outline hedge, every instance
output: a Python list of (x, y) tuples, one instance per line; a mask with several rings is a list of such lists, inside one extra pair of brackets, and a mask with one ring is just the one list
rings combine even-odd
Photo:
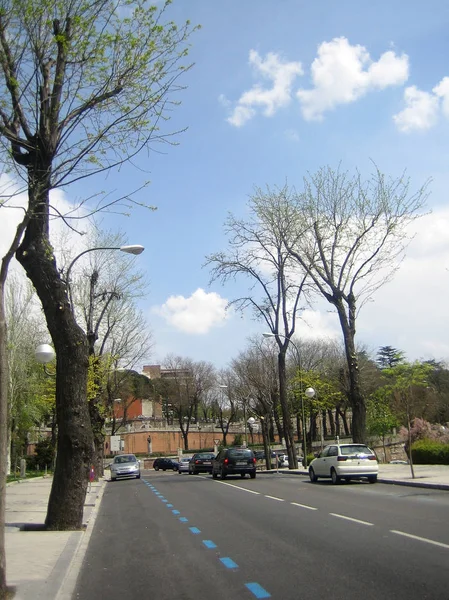
[(432, 464), (449, 465), (449, 444), (439, 442), (435, 440), (423, 439), (412, 444), (412, 459), (414, 464)]

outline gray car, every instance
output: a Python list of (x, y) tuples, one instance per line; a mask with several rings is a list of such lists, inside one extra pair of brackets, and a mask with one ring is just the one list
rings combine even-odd
[(126, 477), (134, 477), (138, 479), (140, 478), (140, 463), (134, 454), (123, 454), (115, 457), (113, 462), (110, 465), (111, 481), (115, 481), (119, 478)]
[(180, 474), (184, 472), (184, 473), (188, 473), (189, 471), (189, 466), (191, 459), (191, 457), (181, 457), (178, 463), (178, 473)]

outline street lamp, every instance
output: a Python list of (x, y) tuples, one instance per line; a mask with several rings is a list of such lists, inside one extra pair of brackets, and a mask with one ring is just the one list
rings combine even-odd
[(37, 362), (43, 365), (44, 371), (48, 376), (54, 377), (57, 375), (48, 371), (46, 365), (54, 360), (55, 356), (55, 352), (53, 348), (48, 344), (41, 344), (36, 347), (35, 352), (35, 358)]
[(304, 406), (303, 391), (302, 389), (303, 385), (302, 378), (301, 357), (300, 352), (298, 347), (291, 339), (286, 336), (282, 334), (276, 333), (266, 332), (262, 334), (264, 338), (274, 337), (278, 336), (289, 341), (296, 350), (299, 370), (300, 394), (301, 404), (303, 435), (303, 443), (304, 465), (307, 469), (307, 453), (306, 436), (305, 415)]
[(72, 261), (67, 269), (65, 280), (67, 286), (70, 282), (70, 276), (71, 270), (76, 261), (81, 257), (87, 253), (95, 251), (106, 250), (119, 250), (123, 252), (128, 254), (137, 255), (141, 254), (144, 250), (144, 246), (140, 245), (126, 245), (118, 247), (97, 247), (88, 249), (82, 252), (75, 257)]

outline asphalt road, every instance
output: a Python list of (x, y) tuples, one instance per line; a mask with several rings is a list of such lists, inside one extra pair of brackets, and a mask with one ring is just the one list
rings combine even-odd
[(235, 478), (214, 481), (210, 476), (145, 471), (141, 480), (128, 480), (107, 484), (74, 597), (80, 600), (129, 600), (151, 598), (157, 600), (224, 600), (274, 598), (281, 600), (314, 600), (318, 598), (334, 600), (413, 600), (449, 600), (449, 493), (444, 491), (357, 482), (335, 486), (327, 481), (311, 484), (304, 476), (259, 474), (255, 480)]

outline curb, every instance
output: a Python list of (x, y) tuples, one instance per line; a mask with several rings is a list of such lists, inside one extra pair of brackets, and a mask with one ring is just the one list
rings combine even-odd
[(98, 512), (106, 486), (106, 481), (103, 477), (101, 487), (96, 497), (94, 506), (87, 519), (83, 524), (85, 530), (80, 537), (74, 550), (64, 578), (56, 595), (54, 600), (71, 600), (74, 592), (79, 574), (83, 563)]
[(445, 484), (429, 482), (411, 481), (400, 480), (377, 478), (379, 483), (395, 485), (410, 487), (413, 487), (442, 490), (445, 491), (449, 491), (449, 484)]

